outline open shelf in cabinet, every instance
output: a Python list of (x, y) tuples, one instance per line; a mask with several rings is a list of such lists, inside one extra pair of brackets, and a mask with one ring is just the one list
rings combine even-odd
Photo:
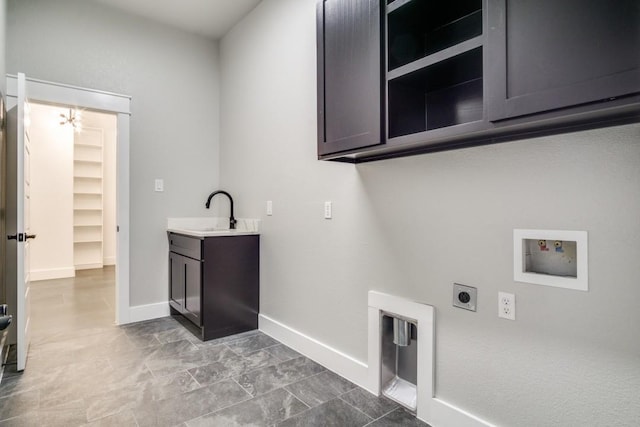
[(102, 178), (102, 163), (98, 161), (90, 161), (84, 160), (80, 161), (76, 160), (74, 163), (74, 172), (75, 178)]
[(102, 163), (102, 147), (97, 145), (74, 143), (74, 161), (77, 162), (97, 162)]
[(103, 206), (102, 195), (101, 193), (80, 193), (76, 192), (74, 196), (74, 210), (102, 210)]
[(74, 233), (74, 243), (82, 243), (97, 242), (102, 241), (103, 236), (102, 233), (102, 226), (85, 226), (83, 227), (75, 226)]
[(102, 194), (102, 179), (99, 177), (80, 177), (76, 176), (74, 179), (74, 194), (91, 194), (98, 195)]
[(481, 120), (483, 116), (483, 89), (482, 48), (478, 47), (462, 54), (394, 79), (388, 82), (388, 126), (390, 138)]
[(388, 3), (387, 27), (388, 71), (396, 68), (481, 35), (483, 23), (482, 14), (482, 0), (462, 0), (451, 2), (436, 2), (424, 0), (414, 0), (410, 1), (396, 0)]
[(102, 210), (75, 210), (74, 213), (74, 226), (95, 226), (93, 225), (102, 226)]

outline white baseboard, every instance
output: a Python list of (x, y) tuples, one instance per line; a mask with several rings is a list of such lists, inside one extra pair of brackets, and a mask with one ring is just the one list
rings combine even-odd
[(430, 425), (434, 426), (455, 427), (495, 427), (495, 425), (489, 423), (449, 403), (434, 397), (431, 401), (431, 416)]
[(48, 280), (55, 279), (68, 278), (75, 277), (75, 267), (70, 267), (50, 269), (30, 270), (30, 281)]
[(103, 268), (103, 264), (101, 263), (93, 263), (91, 264), (81, 264), (75, 265), (75, 270), (95, 269), (98, 269)]
[[(290, 327), (265, 315), (259, 314), (259, 329), (263, 332), (343, 377), (357, 385), (375, 394), (370, 385), (370, 374), (368, 365)], [(431, 409), (429, 424), (434, 427), (493, 427), (491, 424), (448, 403), (436, 398), (432, 397), (430, 405)]]
[(145, 305), (133, 306), (129, 308), (129, 321), (130, 323), (154, 319), (169, 316), (170, 312), (168, 302), (162, 302), (160, 303), (149, 304)]
[(361, 387), (371, 391), (368, 385), (368, 368), (366, 364), (351, 357), (323, 343), (277, 321), (260, 313), (259, 318), (259, 329), (263, 332), (336, 373)]

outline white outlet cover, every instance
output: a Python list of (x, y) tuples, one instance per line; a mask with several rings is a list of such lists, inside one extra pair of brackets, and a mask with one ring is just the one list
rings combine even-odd
[(516, 310), (516, 304), (515, 295), (510, 293), (502, 292), (498, 292), (498, 317), (510, 320), (515, 320)]
[(164, 185), (163, 179), (155, 179), (155, 187), (154, 187), (156, 192), (163, 192), (164, 188), (163, 189)]
[(272, 216), (273, 214), (273, 202), (269, 200), (269, 201), (266, 202), (266, 213), (268, 216)]

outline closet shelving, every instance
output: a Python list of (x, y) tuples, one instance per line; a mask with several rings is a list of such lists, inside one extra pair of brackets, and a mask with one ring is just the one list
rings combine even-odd
[(74, 144), (74, 259), (76, 269), (101, 268), (103, 264), (103, 137), (102, 129), (83, 128), (81, 132), (75, 133)]

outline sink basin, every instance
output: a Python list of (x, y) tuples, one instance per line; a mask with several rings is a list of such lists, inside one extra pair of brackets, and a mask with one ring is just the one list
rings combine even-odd
[(258, 220), (250, 219), (238, 219), (237, 229), (229, 229), (229, 223), (228, 218), (168, 218), (168, 231), (198, 237), (232, 236), (243, 235), (259, 234), (258, 229)]
[(204, 227), (175, 227), (170, 229), (168, 231), (200, 237), (205, 237), (227, 235), (244, 234), (248, 234), (246, 231), (240, 230), (223, 229)]

